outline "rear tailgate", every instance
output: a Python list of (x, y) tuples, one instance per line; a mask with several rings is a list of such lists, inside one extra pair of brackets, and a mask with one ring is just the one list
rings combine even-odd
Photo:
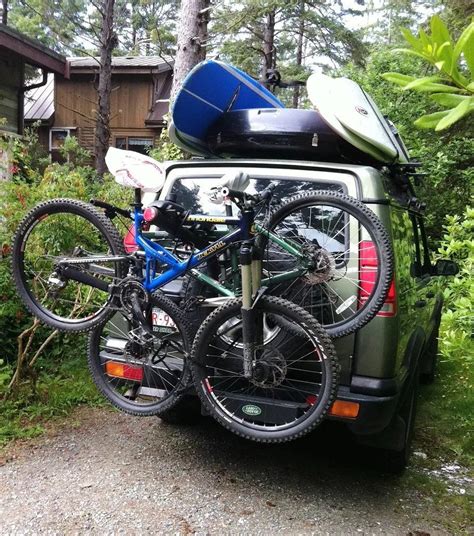
[[(207, 160), (171, 163), (168, 168), (167, 180), (159, 197), (163, 199), (170, 193), (176, 193), (177, 201), (193, 212), (210, 214), (223, 215), (223, 207), (210, 204), (205, 193), (212, 187), (212, 183), (220, 179), (226, 174), (241, 171), (248, 173), (252, 180), (248, 191), (263, 188), (270, 181), (278, 181), (279, 202), (299, 193), (320, 190), (338, 190), (355, 198), (362, 199), (364, 190), (374, 201), (381, 193), (377, 185), (381, 183), (379, 173), (372, 168), (364, 166), (329, 164), (325, 163), (253, 160), (205, 161)], [(334, 341), (341, 366), (341, 385), (350, 385), (352, 369), (352, 363), (355, 350), (355, 335), (350, 335)]]

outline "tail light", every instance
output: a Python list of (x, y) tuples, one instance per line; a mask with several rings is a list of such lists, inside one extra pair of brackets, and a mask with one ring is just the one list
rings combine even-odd
[(140, 382), (143, 380), (143, 368), (138, 366), (127, 364), (111, 361), (107, 361), (105, 366), (107, 375), (113, 377), (125, 379)]
[(339, 400), (335, 400), (330, 409), (329, 413), (330, 415), (337, 416), (349, 419), (354, 419), (358, 417), (360, 408), (360, 404), (355, 402)]
[[(377, 276), (377, 271), (378, 263), (377, 254), (373, 242), (369, 241), (361, 241), (359, 249), (359, 271), (360, 279), (359, 304), (362, 305), (369, 297), (373, 290)], [(392, 280), (387, 297), (382, 307), (376, 316), (383, 317), (393, 317), (396, 313), (396, 294), (394, 280)]]

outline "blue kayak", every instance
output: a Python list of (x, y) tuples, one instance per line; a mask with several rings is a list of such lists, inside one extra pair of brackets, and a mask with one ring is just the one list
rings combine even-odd
[(225, 113), (229, 111), (259, 108), (284, 108), (284, 104), (261, 84), (242, 71), (226, 63), (214, 60), (205, 60), (189, 72), (175, 98), (171, 112), (172, 121), (176, 135), (181, 143), (192, 152), (207, 152), (205, 138), (210, 126), (214, 123)]

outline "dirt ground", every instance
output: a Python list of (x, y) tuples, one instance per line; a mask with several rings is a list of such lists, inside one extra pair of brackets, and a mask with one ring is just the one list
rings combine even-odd
[(138, 419), (106, 409), (81, 408), (61, 427), (36, 440), (16, 445), (8, 450), (0, 470), (0, 534), (7, 534), (229, 534), (379, 534), (421, 536), (453, 533), (445, 522), (449, 513), (439, 509), (430, 494), (410, 488), (406, 478), (390, 476), (373, 467), (369, 453), (355, 446), (341, 430), (325, 426), (304, 440), (277, 446), (267, 446), (246, 442), (228, 433), (206, 418), (195, 425), (178, 427), (164, 424), (158, 418)]

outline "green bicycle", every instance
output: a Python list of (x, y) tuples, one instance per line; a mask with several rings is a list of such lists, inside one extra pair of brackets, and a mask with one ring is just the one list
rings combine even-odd
[[(361, 202), (340, 192), (318, 191), (298, 195), (274, 208), (266, 218), (255, 223), (259, 259), (263, 273), (261, 285), (268, 288), (269, 294), (282, 297), (300, 305), (316, 318), (331, 337), (341, 337), (354, 332), (368, 323), (381, 310), (393, 280), (393, 255), (386, 230), (375, 214)], [(209, 261), (204, 269), (190, 271), (191, 279), (186, 283), (184, 300), (200, 306), (194, 308), (195, 323), (200, 324), (211, 308), (231, 297), (240, 295), (240, 285), (237, 248), (231, 248), (222, 255)], [(186, 221), (209, 225), (217, 222), (215, 217), (189, 215)], [(208, 229), (208, 238), (212, 241), (226, 230)]]

